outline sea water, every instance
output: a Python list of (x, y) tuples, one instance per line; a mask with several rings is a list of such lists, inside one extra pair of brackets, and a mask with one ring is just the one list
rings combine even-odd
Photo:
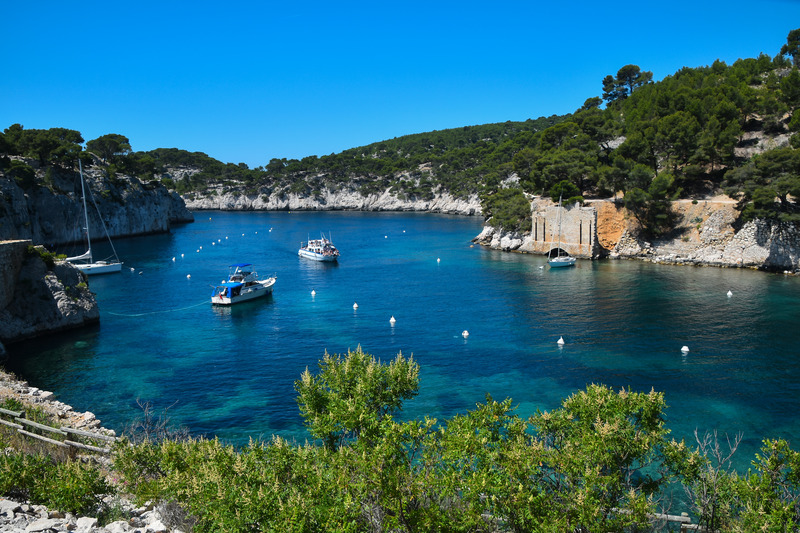
[[(116, 241), (124, 272), (90, 277), (90, 289), (98, 295), (100, 326), (10, 346), (7, 368), (77, 409), (93, 411), (105, 426), (120, 430), (141, 414), (141, 402), (197, 435), (214, 436), (236, 445), (277, 435), (302, 443), (309, 437), (297, 408), (294, 384), (306, 368), (315, 371), (324, 353), (343, 354), (358, 347), (387, 362), (400, 353), (420, 363), (420, 394), (404, 405), (403, 418), (446, 417), (472, 409), (489, 395), (498, 401), (510, 397), (520, 417), (559, 407), (561, 400), (593, 383), (645, 392), (660, 391), (667, 397), (666, 421), (673, 437), (695, 443), (694, 432), (717, 431), (719, 436), (744, 434), (736, 464), (746, 468), (763, 438), (786, 438), (800, 450), (800, 349), (800, 278), (746, 270), (669, 266), (622, 260), (578, 261), (575, 267), (549, 270), (543, 256), (491, 251), (470, 242), (481, 230), (480, 218), (424, 214), (340, 212), (196, 212), (196, 222), (174, 228), (170, 233)], [(261, 277), (278, 275), (273, 296), (224, 308), (210, 306), (211, 287), (226, 277), (230, 263), (251, 262)], [(342, 252), (338, 263), (320, 263), (297, 257), (299, 244), (324, 232)]]

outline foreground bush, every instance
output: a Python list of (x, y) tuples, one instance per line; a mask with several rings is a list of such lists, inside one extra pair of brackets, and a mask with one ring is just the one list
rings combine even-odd
[[(514, 414), (510, 398), (500, 403), (490, 398), (467, 413), (442, 422), (434, 420), (399, 422), (394, 418), (405, 400), (417, 394), (419, 368), (413, 360), (400, 356), (386, 365), (359, 349), (344, 356), (325, 356), (316, 375), (307, 370), (295, 384), (301, 411), (312, 434), (319, 438), (321, 443), (298, 446), (277, 438), (269, 443), (252, 442), (240, 451), (214, 440), (163, 441), (117, 446), (114, 465), (127, 489), (141, 501), (152, 500), (178, 505), (195, 520), (195, 532), (294, 531), (298, 532), (333, 531), (484, 531), (591, 532), (655, 531), (666, 527), (654, 521), (653, 513), (692, 511), (695, 521), (719, 531), (790, 531), (800, 525), (800, 456), (783, 441), (767, 441), (749, 474), (740, 477), (725, 466), (729, 457), (702, 442), (693, 451), (684, 443), (668, 439), (663, 417), (665, 403), (662, 393), (638, 393), (592, 385), (564, 400), (560, 408), (523, 419)], [(674, 495), (675, 482), (685, 486), (687, 497), (678, 507), (666, 507), (666, 494)]]
[(111, 488), (100, 471), (96, 468), (73, 461), (57, 462), (45, 455), (31, 455), (23, 453), (0, 454), (0, 494), (19, 500), (44, 505), (52, 509), (56, 509), (80, 515), (97, 515), (101, 509), (103, 497), (111, 493)]
[[(155, 502), (169, 526), (196, 532), (367, 532), (457, 531), (462, 532), (641, 532), (667, 529), (654, 519), (654, 513), (689, 511), (695, 523), (720, 532), (795, 531), (800, 525), (800, 456), (784, 440), (766, 441), (751, 470), (740, 476), (729, 467), (738, 439), (724, 453), (715, 437), (699, 438), (696, 449), (670, 439), (664, 421), (665, 400), (660, 392), (638, 393), (594, 384), (564, 400), (559, 408), (522, 419), (514, 413), (510, 398), (498, 403), (490, 397), (470, 411), (440, 422), (432, 419), (402, 422), (395, 419), (404, 401), (417, 395), (419, 365), (401, 355), (386, 365), (358, 349), (343, 356), (324, 356), (315, 375), (307, 370), (295, 384), (299, 406), (311, 433), (321, 440), (300, 446), (278, 438), (237, 449), (215, 440), (189, 439), (165, 429), (115, 445), (113, 469), (120, 480), (116, 489), (140, 503)], [(97, 514), (102, 496), (112, 491), (100, 471), (69, 460), (58, 461), (38, 453), (0, 454), (0, 494), (79, 514)], [(682, 486), (687, 496), (681, 502), (674, 501)]]

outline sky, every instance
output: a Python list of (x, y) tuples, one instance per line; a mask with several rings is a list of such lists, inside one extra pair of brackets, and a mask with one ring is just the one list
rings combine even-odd
[(86, 141), (111, 133), (127, 136), (134, 152), (168, 147), (200, 152), (227, 163), (244, 163), (253, 169), (274, 159), (320, 156), (404, 135), (472, 125), (524, 120), (576, 111), (588, 98), (602, 95), (602, 78), (628, 64), (636, 64), (659, 80), (684, 67), (706, 66), (719, 59), (731, 65), (736, 59), (778, 54), (790, 31), (800, 27), (800, 0), (650, 1), (587, 2), (386, 0), (371, 2), (270, 1), (210, 2), (204, 1), (71, 2), (45, 0), (30, 2), (6, 1), (0, 7), (0, 130), (19, 123), (27, 130), (61, 127), (79, 131)]

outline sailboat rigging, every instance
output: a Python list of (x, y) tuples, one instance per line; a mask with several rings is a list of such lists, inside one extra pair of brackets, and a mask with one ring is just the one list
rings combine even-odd
[[(87, 248), (86, 252), (78, 256), (65, 258), (67, 261), (86, 274), (98, 274), (120, 272), (122, 264), (119, 260), (104, 223), (100, 217), (101, 223), (111, 246), (113, 253), (114, 261), (107, 261), (103, 260), (95, 262), (93, 259), (87, 206), (86, 199), (86, 190), (81, 161), (79, 160), (79, 169), (85, 225), (84, 230), (86, 236)], [(92, 196), (92, 201), (97, 210), (97, 206)]]
[(557, 253), (556, 257), (552, 258), (551, 259), (552, 247), (548, 253), (548, 265), (552, 268), (573, 266), (577, 262), (575, 258), (568, 255), (561, 256), (561, 230), (562, 200), (561, 194), (559, 198), (557, 223), (558, 227), (558, 240)]

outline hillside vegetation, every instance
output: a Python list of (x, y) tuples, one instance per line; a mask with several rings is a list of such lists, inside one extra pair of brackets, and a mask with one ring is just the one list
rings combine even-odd
[[(106, 161), (108, 174), (126, 173), (147, 181), (157, 179), (184, 195), (229, 192), (252, 195), (318, 195), (322, 189), (336, 191), (346, 187), (367, 195), (388, 190), (400, 198), (425, 199), (446, 191), (457, 197), (479, 194), (485, 216), (497, 227), (527, 230), (530, 225), (529, 195), (563, 196), (566, 201), (581, 201), (586, 197), (620, 197), (648, 233), (660, 233), (671, 228), (669, 200), (723, 192), (737, 199), (745, 220), (754, 217), (788, 221), (800, 220), (796, 199), (800, 194), (800, 74), (800, 30), (793, 30), (774, 58), (763, 53), (755, 58), (740, 59), (730, 65), (718, 60), (707, 66), (683, 69), (654, 83), (652, 73), (630, 64), (598, 81), (603, 95), (590, 97), (573, 114), (516, 122), (472, 126), (399, 137), (329, 155), (292, 159), (272, 159), (266, 166), (250, 169), (244, 164), (221, 163), (203, 153), (163, 148), (147, 152), (133, 152), (127, 137), (114, 133), (86, 142), (86, 149)], [(0, 135), (0, 153), (34, 158), (41, 166), (54, 165), (71, 166), (82, 150), (80, 133), (69, 129), (29, 130), (15, 123)], [(3, 157), (0, 166), (28, 188), (42, 180), (23, 162)]]

